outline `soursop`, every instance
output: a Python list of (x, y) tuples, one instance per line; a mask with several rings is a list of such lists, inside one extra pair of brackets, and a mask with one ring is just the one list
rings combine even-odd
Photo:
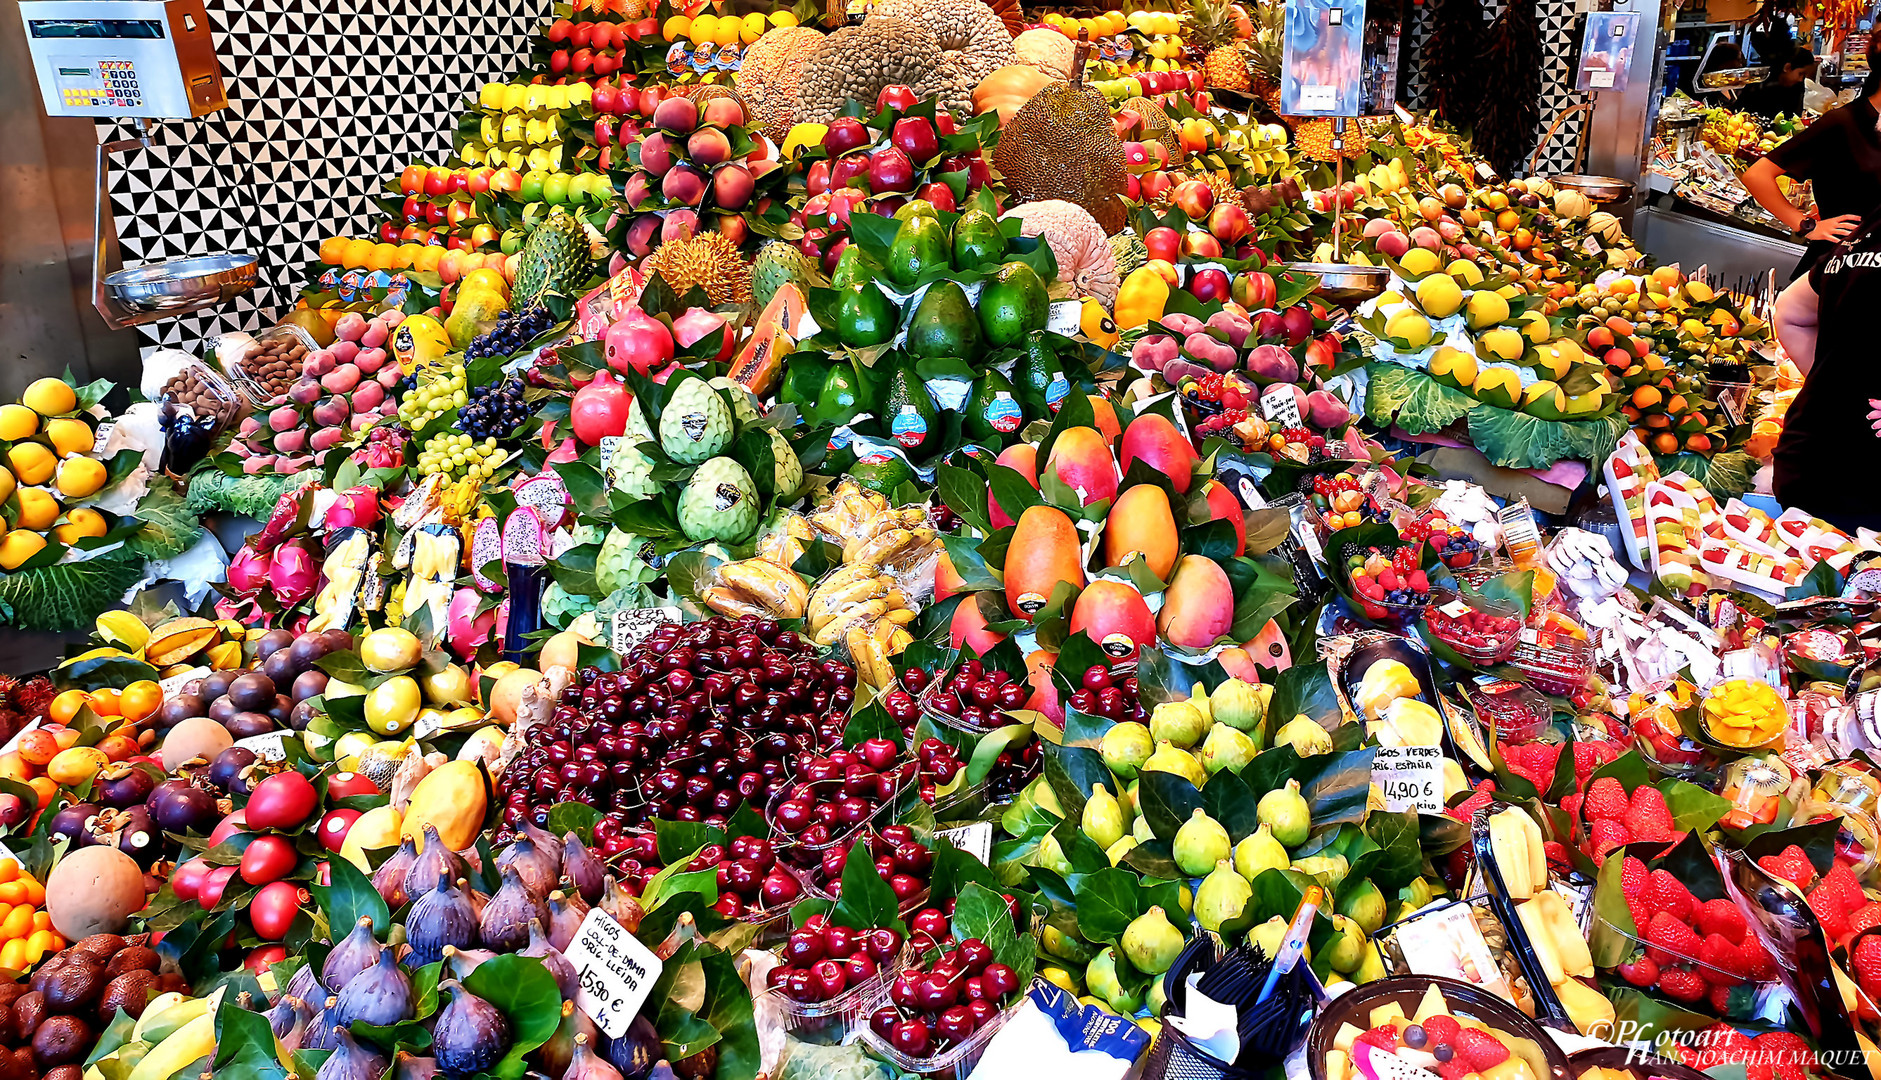
[(549, 291), (572, 295), (591, 276), (592, 258), (587, 235), (581, 223), (557, 207), (527, 238), (519, 254), (518, 270), (511, 302), (513, 310), (523, 311)]
[(766, 429), (770, 438), (773, 456), (775, 481), (774, 485), (775, 501), (781, 504), (789, 501), (795, 496), (803, 481), (804, 472), (799, 458), (786, 439), (776, 429)]
[(779, 288), (788, 283), (795, 286), (801, 296), (807, 297), (812, 287), (827, 287), (828, 283), (815, 264), (793, 245), (782, 241), (771, 241), (763, 246), (756, 255), (752, 269), (752, 288), (755, 305), (761, 309), (770, 303)]
[(680, 495), (678, 506), (678, 520), (681, 531), (690, 541), (719, 540), (728, 543), (739, 543), (749, 538), (758, 526), (762, 508), (754, 483), (745, 468), (729, 457), (714, 457), (699, 466)]
[(734, 428), (733, 414), (718, 392), (704, 380), (695, 377), (686, 379), (675, 389), (660, 416), (658, 441), (663, 452), (674, 461), (684, 464), (698, 464), (722, 452), (730, 443)]
[(746, 387), (727, 377), (718, 376), (709, 380), (709, 385), (718, 390), (724, 391), (731, 399), (731, 407), (734, 418), (739, 425), (755, 423), (759, 418), (756, 400)]

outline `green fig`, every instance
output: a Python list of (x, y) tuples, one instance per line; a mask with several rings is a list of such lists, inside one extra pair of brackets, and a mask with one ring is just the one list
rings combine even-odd
[(1291, 868), (1297, 871), (1320, 879), (1329, 890), (1336, 891), (1349, 871), (1349, 862), (1342, 854), (1317, 855), (1300, 858), (1293, 862)]
[(1229, 860), (1223, 858), (1201, 882), (1195, 894), (1195, 919), (1207, 930), (1218, 932), (1222, 925), (1239, 917), (1253, 894), (1249, 881), (1236, 872)]
[(1142, 723), (1125, 721), (1113, 725), (1103, 736), (1100, 742), (1100, 753), (1107, 767), (1118, 777), (1125, 780), (1133, 780), (1155, 749), (1150, 729)]
[(1300, 757), (1308, 757), (1331, 752), (1332, 748), (1331, 736), (1321, 724), (1302, 713), (1281, 727), (1274, 735), (1274, 746), (1290, 745)]
[(1081, 817), (1081, 829), (1099, 848), (1109, 848), (1125, 835), (1126, 825), (1121, 808), (1116, 798), (1112, 796), (1104, 784), (1094, 784), (1094, 789), (1084, 806)]
[(1152, 1015), (1160, 1016), (1166, 1003), (1166, 995), (1163, 978), (1153, 978), (1150, 982), (1149, 989), (1145, 997), (1145, 1006)]
[(1088, 965), (1085, 972), (1085, 983), (1091, 994), (1101, 999), (1115, 1011), (1126, 1015), (1135, 1012), (1143, 1004), (1141, 991), (1132, 993), (1124, 987), (1117, 971), (1117, 956), (1114, 948), (1106, 947), (1098, 953)]
[(1183, 948), (1185, 935), (1170, 922), (1162, 907), (1152, 907), (1149, 911), (1133, 920), (1126, 928), (1121, 937), (1121, 944), (1126, 958), (1139, 970), (1151, 975), (1160, 975), (1171, 967)]
[(1239, 772), (1258, 752), (1258, 747), (1252, 738), (1240, 730), (1218, 721), (1210, 730), (1200, 750), (1200, 762), (1211, 777), (1224, 770)]
[(1133, 821), (1131, 836), (1140, 843), (1149, 842), (1155, 838), (1147, 815), (1139, 815)]
[(1336, 913), (1333, 917), (1334, 936), (1326, 947), (1326, 959), (1333, 970), (1348, 975), (1356, 971), (1365, 958), (1365, 950), (1370, 941), (1364, 930), (1356, 922)]
[[(1271, 959), (1277, 955), (1284, 941), (1290, 925), (1289, 921), (1285, 916), (1275, 915), (1265, 922), (1256, 926), (1249, 932), (1247, 940), (1249, 945), (1260, 948), (1263, 954)], [(1311, 962), (1311, 948), (1307, 946), (1301, 958)]]
[(1048, 954), (1068, 962), (1081, 964), (1088, 963), (1095, 954), (1095, 950), (1087, 943), (1075, 935), (1066, 933), (1048, 923), (1043, 928), (1041, 935), (1041, 944)]
[(1189, 752), (1167, 741), (1159, 741), (1155, 751), (1142, 767), (1144, 771), (1160, 771), (1180, 776), (1188, 780), (1198, 789), (1205, 784), (1207, 773)]
[(1376, 942), (1367, 941), (1364, 958), (1352, 975), (1354, 982), (1361, 985), (1385, 978), (1388, 974)]
[(1209, 695), (1210, 711), (1217, 723), (1226, 724), (1242, 732), (1253, 733), (1260, 727), (1264, 718), (1266, 701), (1272, 694), (1272, 686), (1257, 686), (1238, 678), (1230, 678)]
[(1178, 881), (1178, 902), (1185, 916), (1191, 916), (1193, 911), (1193, 894), (1187, 883), (1183, 881)]
[(1158, 704), (1152, 712), (1149, 730), (1156, 743), (1168, 742), (1185, 749), (1192, 747), (1201, 740), (1209, 722), (1202, 711), (1188, 701), (1172, 701)]
[(1124, 859), (1141, 841), (1134, 835), (1126, 835), (1104, 850), (1112, 866), (1119, 866)]
[(1369, 934), (1376, 933), (1383, 924), (1387, 906), (1384, 894), (1368, 879), (1364, 879), (1347, 891), (1337, 904), (1336, 911), (1352, 919)]
[(1054, 835), (1048, 833), (1041, 839), (1033, 860), (1034, 865), (1051, 870), (1063, 876), (1071, 874), (1073, 869)]
[(1173, 840), (1172, 850), (1174, 860), (1183, 873), (1192, 877), (1199, 877), (1213, 869), (1219, 861), (1231, 858), (1231, 842), (1226, 829), (1199, 807), (1193, 811), (1191, 818), (1180, 826)]
[(1286, 869), (1289, 864), (1288, 852), (1273, 838), (1271, 826), (1262, 823), (1255, 832), (1239, 841), (1234, 850), (1234, 862), (1237, 872), (1250, 882), (1267, 869)]
[(1270, 826), (1275, 839), (1289, 849), (1297, 847), (1307, 839), (1311, 828), (1310, 808), (1301, 794), (1298, 780), (1289, 779), (1283, 788), (1271, 790), (1261, 796), (1256, 808), (1257, 821)]
[(1120, 787), (1116, 797), (1126, 819), (1133, 821), (1139, 816), (1139, 805), (1137, 797), (1137, 781), (1133, 779)]

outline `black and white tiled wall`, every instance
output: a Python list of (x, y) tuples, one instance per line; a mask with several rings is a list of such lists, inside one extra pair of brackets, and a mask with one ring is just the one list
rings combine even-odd
[[(113, 157), (111, 195), (125, 264), (214, 251), (252, 252), (260, 259), (260, 284), (253, 294), (217, 308), (140, 327), (146, 352), (160, 345), (197, 350), (223, 332), (264, 328), (290, 307), (302, 284), (299, 273), (328, 234), (365, 235), (377, 211), (368, 196), (414, 160), (443, 161), (464, 102), (483, 82), (508, 76), (526, 57), (530, 37), (551, 17), (549, 0), (207, 0), (230, 106), (201, 120), (164, 124), (148, 150), (140, 148)], [(133, 137), (129, 127), (100, 121), (101, 141)]]

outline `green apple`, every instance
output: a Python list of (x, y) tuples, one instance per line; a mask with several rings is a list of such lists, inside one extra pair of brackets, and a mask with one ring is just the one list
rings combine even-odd
[(542, 192), (543, 199), (552, 205), (561, 205), (569, 201), (570, 193), (570, 177), (566, 174), (557, 172), (549, 175), (543, 183)]
[(539, 169), (532, 169), (524, 174), (518, 196), (525, 203), (540, 200), (544, 198), (546, 182), (549, 174)]

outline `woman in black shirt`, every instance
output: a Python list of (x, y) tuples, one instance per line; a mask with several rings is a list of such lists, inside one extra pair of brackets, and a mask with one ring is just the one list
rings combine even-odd
[(1881, 373), (1873, 359), (1872, 313), (1881, 308), (1881, 212), (1876, 213), (1779, 296), (1774, 322), (1779, 341), (1806, 378), (1786, 415), (1784, 431), (1773, 455), (1773, 495), (1785, 505), (1799, 507), (1853, 534), (1857, 527), (1881, 528), (1881, 490), (1861, 468), (1881, 447)]
[(1735, 104), (1739, 111), (1758, 115), (1769, 121), (1780, 114), (1794, 117), (1802, 115), (1805, 81), (1816, 73), (1817, 61), (1810, 49), (1799, 47), (1773, 66), (1772, 72), (1764, 82), (1747, 90)]
[[(1791, 277), (1798, 278), (1881, 204), (1881, 134), (1876, 131), (1881, 118), (1881, 89), (1871, 79), (1863, 97), (1831, 111), (1754, 163), (1742, 178), (1747, 191), (1769, 212), (1807, 241), (1808, 248)], [(1787, 202), (1776, 183), (1781, 175), (1812, 182), (1817, 211), (1810, 215)], [(1881, 28), (1869, 35), (1869, 56), (1881, 56)]]

